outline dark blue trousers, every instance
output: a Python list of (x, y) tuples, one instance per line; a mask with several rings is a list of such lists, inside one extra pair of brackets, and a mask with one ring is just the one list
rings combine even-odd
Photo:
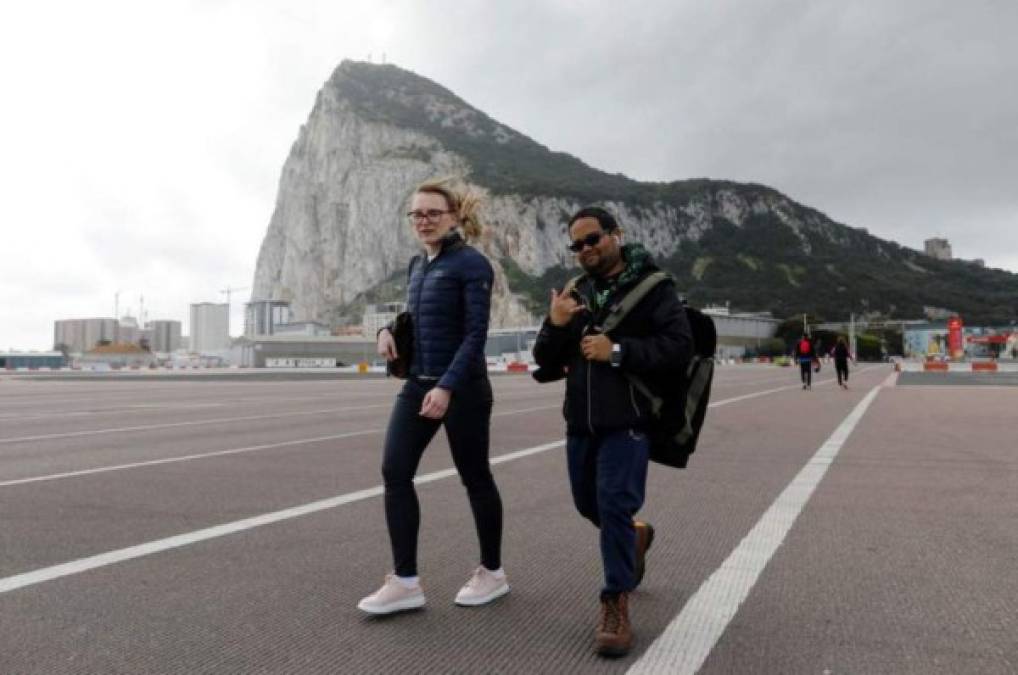
[(802, 383), (811, 387), (811, 382), (813, 363), (811, 359), (804, 359), (800, 359), (800, 372)]
[(644, 503), (649, 455), (649, 440), (643, 432), (625, 430), (598, 436), (567, 436), (568, 467), (573, 498), (577, 511), (600, 529), (600, 545), (605, 578), (602, 594), (612, 594), (631, 591), (636, 586), (635, 571), (635, 555), (636, 535), (633, 518)]

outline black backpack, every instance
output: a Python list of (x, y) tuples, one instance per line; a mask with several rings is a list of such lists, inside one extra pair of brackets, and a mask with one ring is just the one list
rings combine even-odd
[[(717, 335), (713, 320), (698, 310), (685, 306), (686, 315), (690, 325), (693, 339), (693, 354), (677, 393), (662, 397), (658, 396), (637, 376), (625, 373), (630, 382), (651, 402), (654, 418), (648, 430), (651, 442), (650, 457), (653, 461), (677, 468), (686, 468), (690, 455), (695, 451), (698, 438), (707, 412), (714, 369), (714, 354), (716, 349)], [(658, 284), (669, 278), (667, 273), (659, 271), (650, 274), (610, 306), (600, 327), (603, 333), (608, 333)]]

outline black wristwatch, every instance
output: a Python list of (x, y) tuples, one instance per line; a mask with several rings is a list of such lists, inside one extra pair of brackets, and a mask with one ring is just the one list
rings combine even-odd
[(621, 365), (622, 357), (622, 345), (619, 343), (613, 343), (610, 361), (612, 367), (618, 367)]

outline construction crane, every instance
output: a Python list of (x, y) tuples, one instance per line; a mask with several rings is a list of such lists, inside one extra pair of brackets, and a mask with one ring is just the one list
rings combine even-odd
[[(247, 290), (250, 288), (248, 287), (242, 287), (228, 286), (218, 292), (226, 295), (226, 303), (228, 306), (228, 318), (232, 310), (231, 301), (231, 296), (233, 292)], [(228, 335), (229, 333), (229, 317), (228, 319)]]

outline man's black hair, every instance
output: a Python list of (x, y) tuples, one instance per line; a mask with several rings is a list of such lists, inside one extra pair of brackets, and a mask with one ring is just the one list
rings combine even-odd
[(568, 223), (567, 230), (578, 220), (584, 218), (593, 218), (597, 220), (605, 233), (610, 233), (618, 229), (619, 226), (614, 216), (606, 210), (600, 207), (592, 206), (588, 206), (582, 208), (573, 215)]

